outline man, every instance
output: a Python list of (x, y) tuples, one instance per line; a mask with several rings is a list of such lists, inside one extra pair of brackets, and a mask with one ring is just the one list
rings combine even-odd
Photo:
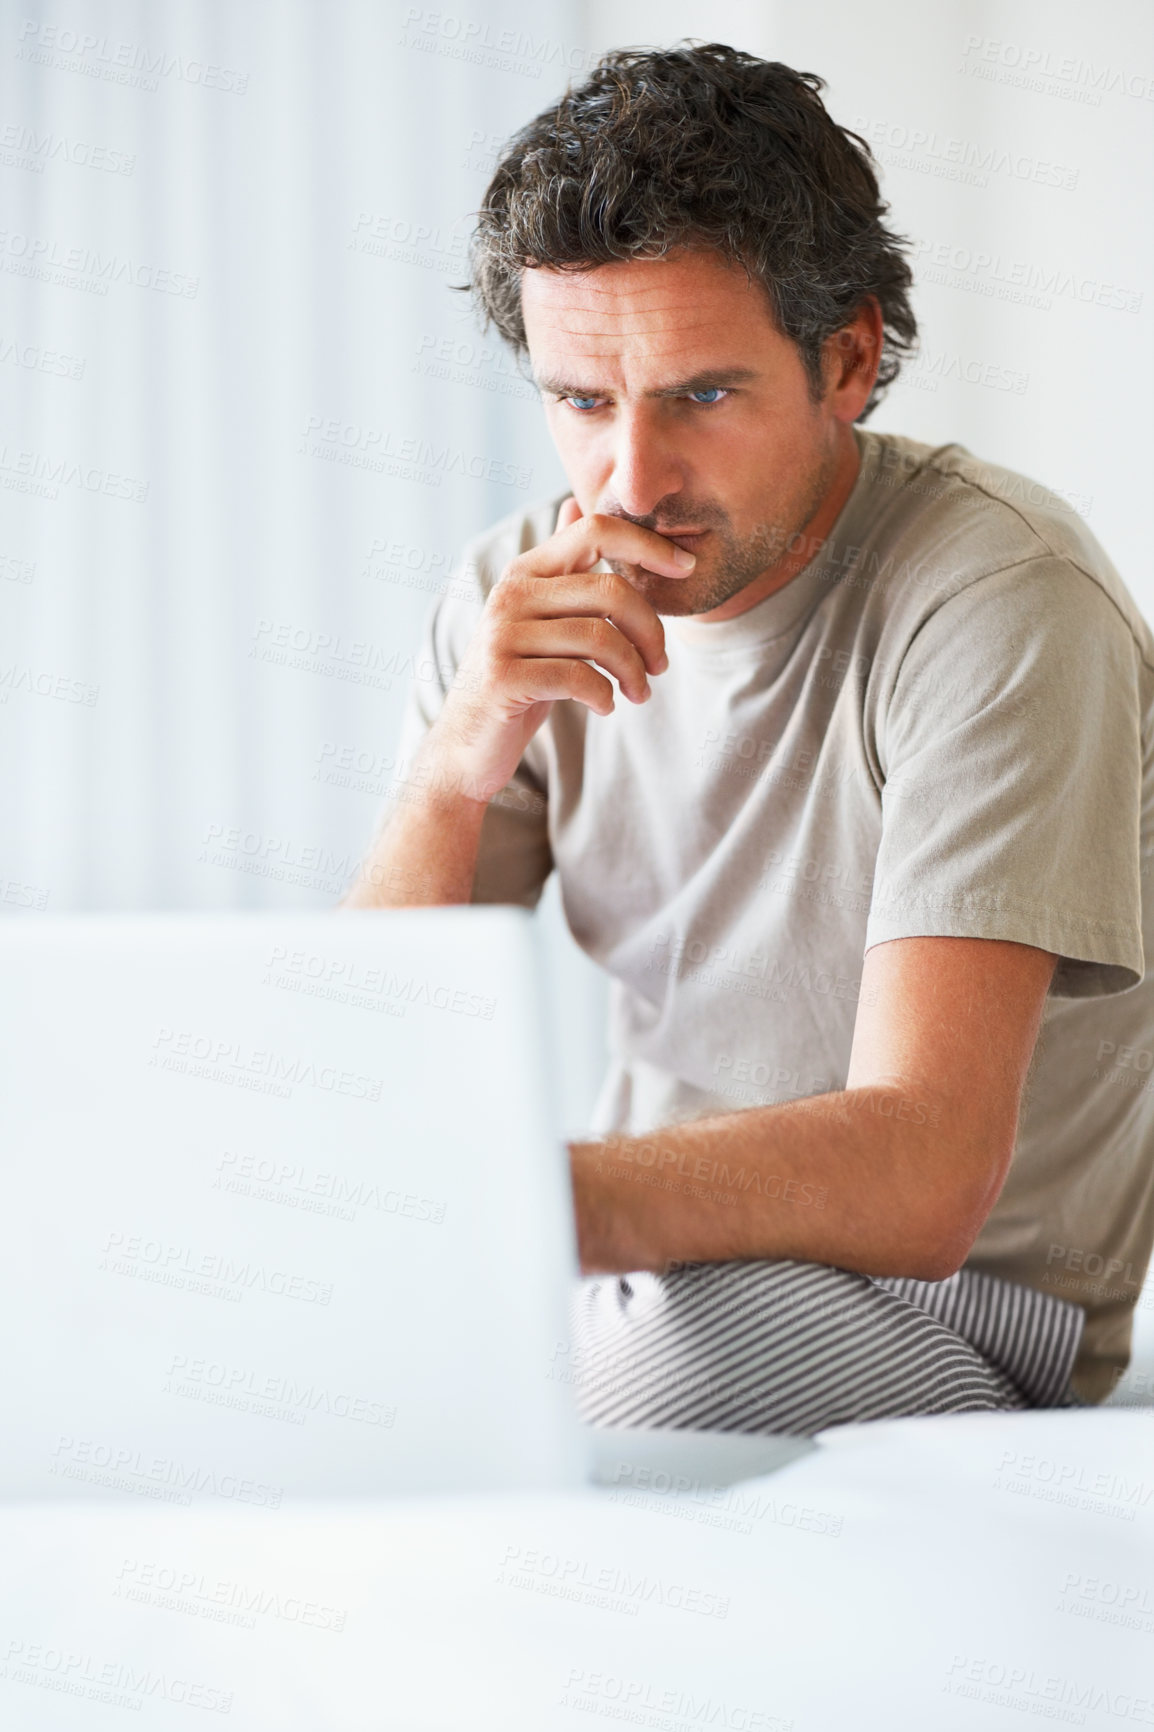
[(513, 138), (488, 189), (473, 250), (473, 282), (485, 314), (531, 362), (573, 494), (499, 523), (466, 554), (477, 604), (442, 598), (429, 621), (425, 658), (439, 679), (414, 683), (401, 748), (409, 773), (347, 905), (535, 901), (555, 868), (573, 936), (613, 976), (611, 1067), (594, 1137), (570, 1147), (583, 1285), (575, 1313), (584, 1411), (602, 1422), (799, 1431), (880, 1415), (1100, 1401), (1120, 1375), (1153, 1235), (1151, 905), (1145, 872), (1154, 844), (1154, 640), (1118, 575), (1075, 513), (1040, 486), (967, 454), (861, 429), (916, 336), (903, 243), (887, 229), (867, 147), (827, 116), (817, 78), (718, 46), (609, 55), (587, 81)]

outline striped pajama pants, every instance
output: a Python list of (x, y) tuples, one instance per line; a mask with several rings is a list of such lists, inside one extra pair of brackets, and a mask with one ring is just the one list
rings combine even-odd
[(600, 1425), (809, 1435), (831, 1425), (910, 1415), (1007, 1410), (1075, 1404), (1067, 1389), (1084, 1322), (1082, 1309), (1056, 1297), (965, 1269), (942, 1282), (874, 1278), (819, 1264), (784, 1261), (675, 1264), (667, 1273), (587, 1277), (578, 1284), (571, 1309), (576, 1395), (582, 1419)]

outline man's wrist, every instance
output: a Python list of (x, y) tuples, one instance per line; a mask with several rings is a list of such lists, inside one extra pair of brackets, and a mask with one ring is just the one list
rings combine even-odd
[(432, 812), (446, 816), (459, 815), (477, 820), (499, 789), (487, 790), (476, 773), (467, 763), (454, 759), (451, 753), (442, 748), (431, 733), (413, 761), (410, 773), (401, 785), (405, 791), (403, 798), (407, 804), (422, 805)]
[(634, 1194), (638, 1190), (615, 1174), (612, 1144), (594, 1141), (569, 1143), (570, 1165), (579, 1261), (582, 1273), (616, 1273), (658, 1266), (647, 1248), (644, 1233), (645, 1202)]
[(414, 762), (413, 773), (390, 790), (391, 812), (342, 902), (343, 907), (398, 907), (464, 903), (469, 902), (487, 803), (469, 798), (455, 778), (430, 758)]

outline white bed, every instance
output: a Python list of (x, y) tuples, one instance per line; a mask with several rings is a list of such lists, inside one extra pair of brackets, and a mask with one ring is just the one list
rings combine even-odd
[(225, 1723), (252, 1732), (547, 1732), (609, 1724), (751, 1732), (906, 1732), (1025, 1727), (1032, 1719), (1095, 1728), (1154, 1723), (1154, 1412), (1112, 1409), (889, 1422), (826, 1433), (821, 1449), (775, 1474), (722, 1491), (607, 1490), (571, 1495), (312, 1504), (274, 1511), (211, 1495), (184, 1509), (146, 1498), (12, 1505), (0, 1509), (2, 1637), (0, 1724), (20, 1731)]

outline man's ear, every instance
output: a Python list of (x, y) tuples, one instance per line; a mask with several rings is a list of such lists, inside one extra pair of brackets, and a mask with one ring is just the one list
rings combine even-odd
[(855, 421), (867, 403), (879, 370), (884, 340), (884, 323), (880, 305), (875, 297), (869, 296), (859, 307), (852, 320), (825, 340), (822, 357), (825, 382), (824, 403), (839, 420)]

